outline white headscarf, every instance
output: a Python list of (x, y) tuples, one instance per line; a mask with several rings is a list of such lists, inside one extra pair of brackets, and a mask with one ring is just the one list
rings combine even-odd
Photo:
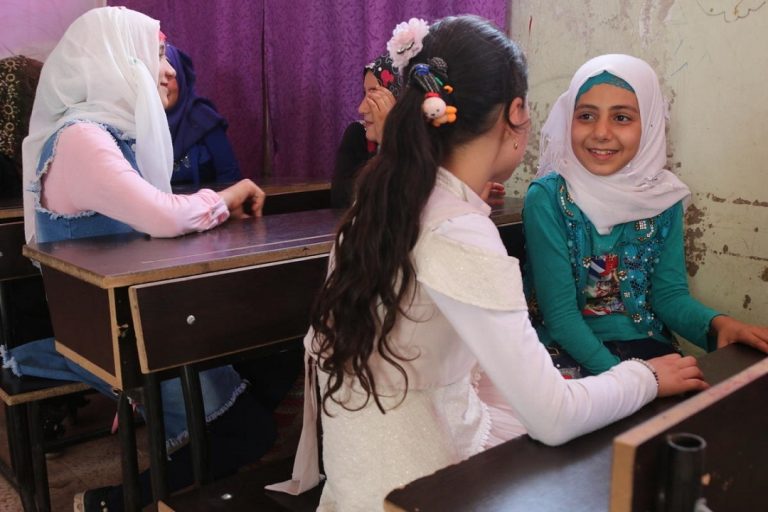
[(120, 7), (106, 7), (90, 10), (72, 23), (43, 66), (31, 116), (29, 134), (23, 142), (23, 162), (25, 233), (28, 243), (35, 233), (35, 196), (28, 190), (34, 180), (43, 145), (52, 134), (68, 121), (82, 119), (108, 124), (136, 139), (136, 160), (143, 177), (158, 189), (169, 193), (172, 168), (172, 144), (166, 116), (157, 88), (159, 68), (159, 22), (141, 13)]
[[(611, 54), (597, 57), (588, 61), (575, 73), (568, 90), (559, 97), (542, 129), (538, 178), (553, 171), (561, 174), (566, 181), (570, 196), (593, 224), (599, 233), (606, 234), (616, 225), (657, 215), (691, 194), (688, 187), (665, 167), (666, 163), (665, 121), (667, 109), (656, 74), (645, 61), (627, 55)], [(587, 80), (606, 71), (628, 82), (635, 91), (640, 109), (642, 132), (638, 153), (626, 167), (609, 176), (598, 176), (591, 173), (580, 164), (573, 151), (571, 141), (571, 127), (577, 95), (580, 88)]]

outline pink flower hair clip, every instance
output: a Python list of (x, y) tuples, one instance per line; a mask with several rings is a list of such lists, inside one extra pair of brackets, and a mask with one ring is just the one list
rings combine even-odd
[(423, 47), (422, 41), (427, 34), (429, 30), (428, 24), (424, 19), (412, 18), (406, 22), (402, 22), (395, 27), (392, 38), (387, 42), (387, 49), (393, 62), (393, 66), (399, 70), (403, 70), (407, 65), (411, 58), (420, 52)]

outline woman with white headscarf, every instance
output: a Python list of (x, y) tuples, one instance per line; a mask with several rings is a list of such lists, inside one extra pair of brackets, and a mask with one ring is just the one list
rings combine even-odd
[[(164, 57), (164, 39), (158, 21), (126, 8), (108, 7), (89, 11), (74, 21), (43, 65), (30, 122), (29, 136), (23, 142), (23, 172), (26, 241), (43, 242), (136, 231), (166, 238), (213, 228), (232, 216), (244, 217), (246, 205), (251, 205), (252, 213), (260, 216), (265, 194), (251, 180), (243, 180), (219, 193), (205, 189), (191, 195), (171, 194), (172, 144), (163, 104), (167, 103), (167, 82), (176, 73)], [(200, 374), (206, 415), (210, 425), (213, 459), (225, 462), (213, 471), (227, 474), (242, 464), (256, 459), (270, 446), (275, 436), (271, 415), (254, 401), (240, 375), (228, 366), (209, 370)], [(82, 381), (111, 396), (109, 385), (55, 351), (52, 337), (2, 351), (4, 366), (19, 375)], [(169, 487), (174, 490), (191, 482), (188, 448), (182, 448), (188, 436), (179, 379), (162, 382), (161, 387), (168, 450), (174, 452), (169, 465)], [(121, 487), (92, 490), (78, 497), (80, 510), (122, 510)], [(143, 475), (143, 502), (149, 503), (149, 479)]]
[(687, 283), (683, 243), (683, 202), (691, 196), (688, 187), (666, 168), (665, 132), (666, 106), (655, 71), (645, 62), (632, 56), (612, 54), (591, 59), (576, 72), (567, 91), (559, 97), (542, 129), (539, 171), (526, 196), (523, 216), (528, 260), (526, 274), (530, 304), (540, 338), (549, 347), (562, 372), (570, 377), (604, 372), (622, 360), (637, 357), (646, 359), (679, 350), (670, 331), (676, 332), (705, 349), (709, 350), (739, 341), (768, 352), (768, 328), (745, 324), (708, 308), (690, 296)]

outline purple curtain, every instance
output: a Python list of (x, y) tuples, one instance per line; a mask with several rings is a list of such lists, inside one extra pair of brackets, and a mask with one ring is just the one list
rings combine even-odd
[(386, 50), (386, 44), (395, 25), (412, 17), (420, 17), (430, 21), (451, 14), (473, 13), (489, 18), (502, 28), (506, 27), (507, 0), (425, 0), (366, 2), (337, 0), (319, 2), (267, 0), (265, 10), (265, 36), (267, 91), (270, 113), (274, 172), (278, 175), (298, 175), (310, 177), (331, 177), (336, 150), (346, 125), (360, 117), (357, 111), (363, 92), (362, 80), (364, 65)]
[[(227, 0), (109, 0), (109, 4), (124, 5), (159, 19), (170, 41), (192, 57), (197, 71), (199, 94), (210, 98), (231, 124), (228, 132), (244, 175), (257, 179), (264, 175), (330, 178), (337, 145), (346, 126), (359, 117), (357, 108), (362, 97), (362, 69), (365, 64), (382, 53), (395, 25), (412, 17), (421, 17), (429, 21), (452, 14), (474, 13), (490, 19), (500, 27), (506, 27), (508, 0), (423, 0), (367, 2), (352, 0), (297, 1), (273, 0), (254, 0), (246, 3)], [(270, 135), (265, 144), (265, 127), (267, 114)]]

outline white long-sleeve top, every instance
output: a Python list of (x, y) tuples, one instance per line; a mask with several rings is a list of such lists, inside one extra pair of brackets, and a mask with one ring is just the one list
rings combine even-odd
[[(424, 283), (420, 283), (475, 357), (479, 364), (514, 410), (530, 436), (547, 444), (556, 445), (625, 417), (656, 397), (657, 386), (652, 373), (643, 364), (631, 361), (599, 376), (573, 380), (564, 379), (552, 363), (550, 355), (539, 341), (535, 330), (530, 323), (527, 310), (513, 311), (499, 311), (468, 304), (439, 292)], [(436, 230), (437, 234), (460, 243), (483, 248), (505, 258), (506, 251), (498, 235), (498, 230), (489, 218), (475, 214), (467, 214), (444, 222)], [(523, 294), (521, 283), (516, 282), (517, 293)], [(505, 276), (496, 276), (498, 280), (505, 281)]]

